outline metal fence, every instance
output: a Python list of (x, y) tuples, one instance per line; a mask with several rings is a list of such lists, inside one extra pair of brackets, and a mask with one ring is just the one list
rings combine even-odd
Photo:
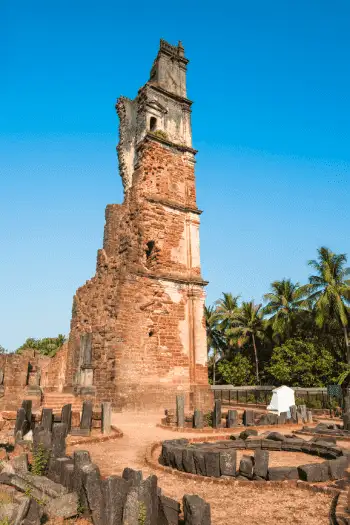
[[(272, 396), (272, 390), (277, 387), (271, 385), (267, 386), (244, 386), (236, 387), (229, 385), (216, 385), (211, 387), (214, 392), (215, 399), (221, 399), (223, 405), (250, 404), (260, 405), (263, 407), (270, 403)], [(303, 404), (310, 408), (319, 409), (327, 409), (342, 404), (342, 400), (329, 396), (327, 388), (308, 388), (294, 387), (296, 404), (298, 405)]]

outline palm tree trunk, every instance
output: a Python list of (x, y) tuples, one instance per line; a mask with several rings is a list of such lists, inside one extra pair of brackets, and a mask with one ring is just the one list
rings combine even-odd
[(215, 378), (216, 372), (216, 351), (214, 348), (213, 359), (213, 385), (215, 385), (215, 384), (216, 376)]
[(253, 333), (252, 332), (252, 337), (254, 352), (255, 356), (256, 370), (256, 376), (257, 384), (259, 384), (259, 368), (258, 361), (257, 350), (256, 346), (255, 337)]
[(350, 365), (350, 351), (349, 340), (347, 332), (347, 327), (345, 326), (343, 326), (344, 336), (346, 348), (347, 362), (348, 365)]

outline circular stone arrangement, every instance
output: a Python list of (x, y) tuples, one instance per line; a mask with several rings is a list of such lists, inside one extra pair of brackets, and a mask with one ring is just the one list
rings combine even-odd
[[(190, 442), (186, 439), (171, 440), (163, 441), (159, 463), (164, 466), (170, 467), (187, 473), (216, 478), (224, 476), (244, 480), (268, 481), (301, 480), (309, 482), (324, 482), (330, 480), (337, 480), (343, 478), (348, 465), (348, 453), (332, 443), (316, 438), (310, 442), (293, 436), (285, 436), (277, 432), (271, 432), (266, 435), (257, 435), (257, 431), (251, 430), (246, 430), (237, 437), (232, 435), (229, 440), (212, 442)], [(325, 462), (305, 464), (294, 467), (269, 467), (269, 451), (298, 452), (314, 455), (324, 458)], [(245, 450), (254, 450), (254, 456), (244, 454), (237, 466), (237, 450)]]

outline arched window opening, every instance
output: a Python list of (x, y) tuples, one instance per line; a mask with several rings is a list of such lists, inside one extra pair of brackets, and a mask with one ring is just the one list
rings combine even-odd
[(157, 126), (157, 121), (156, 117), (152, 116), (150, 119), (150, 131), (155, 131)]

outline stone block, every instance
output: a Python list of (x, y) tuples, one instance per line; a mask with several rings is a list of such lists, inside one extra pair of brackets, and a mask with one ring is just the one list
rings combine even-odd
[(236, 476), (237, 453), (237, 451), (235, 450), (228, 450), (224, 451), (220, 451), (219, 455), (220, 457), (220, 472), (221, 476)]
[(105, 509), (105, 515), (106, 525), (122, 525), (123, 515), (123, 510), (126, 500), (128, 491), (133, 483), (118, 476), (111, 476), (102, 481), (102, 492)]
[(92, 421), (93, 405), (91, 401), (84, 401), (83, 403), (82, 410), (82, 414), (80, 424), (80, 428), (83, 429), (91, 431)]
[(254, 462), (253, 473), (254, 479), (259, 478), (267, 479), (265, 478), (267, 478), (269, 459), (269, 452), (265, 450), (257, 449), (256, 449), (254, 453)]
[(211, 518), (210, 505), (197, 495), (184, 495), (183, 499), (184, 521), (184, 525), (211, 525)]
[[(91, 464), (89, 452), (82, 450), (74, 451), (73, 458), (73, 471), (72, 486), (73, 490), (77, 492), (80, 502), (81, 507), (88, 509), (88, 503), (85, 491), (83, 487), (83, 480), (84, 478), (82, 470), (84, 466)], [(64, 469), (66, 476), (70, 472), (68, 467)]]
[(101, 405), (102, 410), (101, 414), (102, 422), (102, 433), (107, 435), (111, 433), (111, 428), (112, 412), (111, 403), (109, 402), (103, 402)]
[(184, 447), (180, 445), (181, 446), (173, 446), (171, 450), (171, 465), (172, 467), (178, 469), (176, 470), (182, 471), (184, 470), (183, 463), (183, 451)]
[(36, 427), (33, 432), (33, 450), (36, 451), (41, 448), (42, 448), (46, 450), (48, 454), (51, 454), (52, 444), (52, 433), (48, 430), (41, 427)]
[(298, 467), (299, 478), (305, 481), (312, 482), (317, 482), (326, 481), (330, 478), (328, 463), (324, 462), (319, 464), (308, 464), (302, 465)]
[(229, 442), (229, 448), (242, 449), (246, 448), (245, 441), (242, 439), (236, 439), (234, 440)]
[(15, 472), (28, 472), (28, 455), (27, 453), (23, 453), (18, 456), (13, 457), (12, 464)]
[(71, 404), (67, 404), (62, 407), (61, 416), (61, 422), (66, 424), (67, 430), (67, 434), (70, 433), (72, 425), (72, 406)]
[(262, 442), (261, 438), (258, 436), (248, 436), (246, 440), (245, 441), (245, 445), (247, 449), (251, 449), (254, 450), (257, 448), (261, 448)]
[(29, 424), (26, 417), (26, 410), (23, 408), (19, 408), (21, 409), (17, 410), (16, 423), (15, 421), (14, 435), (17, 440), (17, 433), (19, 432), (21, 433), (21, 437), (29, 431)]
[(133, 486), (139, 486), (141, 483), (143, 479), (142, 471), (135, 470), (131, 468), (125, 468), (122, 474), (122, 478), (127, 481), (130, 481)]
[(293, 405), (289, 407), (290, 412), (291, 416), (291, 417), (295, 423), (296, 421), (297, 423), (297, 409), (296, 405)]
[(196, 448), (195, 447), (193, 454), (194, 461), (196, 469), (196, 473), (199, 475), (206, 476), (205, 455), (203, 451)]
[(60, 483), (65, 487), (66, 487), (69, 492), (73, 491), (74, 487), (74, 466), (73, 462), (66, 462), (61, 465), (62, 471), (61, 470)]
[(66, 443), (67, 427), (65, 423), (58, 423), (53, 425), (52, 432), (52, 453), (53, 457), (61, 457), (65, 456), (66, 452)]
[(306, 415), (306, 419), (308, 424), (313, 423), (313, 417), (312, 412), (311, 410), (307, 410)]
[(185, 403), (185, 399), (183, 395), (177, 395), (176, 398), (176, 408), (177, 426), (181, 428), (185, 426), (185, 415), (184, 411)]
[(237, 410), (228, 410), (227, 418), (226, 422), (226, 426), (227, 428), (231, 428), (237, 426), (238, 424), (238, 414)]
[(139, 493), (140, 509), (142, 511), (139, 515), (139, 520), (146, 525), (157, 525), (158, 519), (158, 499), (157, 482), (157, 478), (155, 475), (151, 475), (141, 482), (139, 489)]
[(73, 466), (73, 461), (71, 458), (65, 457), (61, 457), (59, 458), (55, 457), (51, 457), (49, 463), (48, 475), (49, 479), (50, 479), (57, 483), (61, 483), (65, 486), (61, 481), (62, 477), (62, 472), (65, 464), (69, 464)]
[(26, 414), (26, 418), (29, 423), (31, 424), (32, 420), (32, 400), (28, 399), (22, 401), (22, 408), (24, 408)]
[(253, 410), (245, 410), (243, 414), (243, 425), (246, 426), (254, 426), (255, 422), (254, 420), (255, 418), (255, 414)]
[(43, 516), (43, 510), (39, 504), (34, 498), (30, 498), (30, 502), (28, 510), (26, 515), (25, 520), (23, 520), (22, 524), (27, 525), (40, 525), (42, 516)]
[(343, 478), (345, 476), (345, 472), (347, 468), (348, 464), (347, 457), (343, 456), (336, 459), (328, 461), (329, 475), (329, 476), (331, 480), (335, 480)]
[(261, 448), (267, 450), (281, 450), (282, 446), (282, 442), (268, 439), (262, 439), (261, 442)]
[(280, 425), (284, 425), (286, 423), (287, 419), (287, 412), (281, 412), (279, 416), (278, 415), (277, 424)]
[(180, 508), (180, 504), (176, 501), (168, 497), (159, 494), (158, 499), (158, 525), (178, 525), (179, 521)]
[(184, 471), (190, 473), (196, 474), (196, 469), (194, 461), (194, 449), (190, 447), (184, 447), (183, 449), (183, 453), (182, 462)]
[(213, 418), (213, 428), (217, 428), (221, 427), (221, 400), (217, 399), (216, 399), (214, 403)]
[(281, 466), (283, 467), (270, 467), (268, 470), (268, 480), (271, 481), (280, 481), (298, 479), (299, 477), (298, 471), (297, 467), (285, 467)]
[(239, 469), (239, 473), (240, 475), (246, 477), (244, 478), (252, 479), (253, 475), (253, 458), (250, 456), (244, 455), (241, 459)]
[(102, 486), (99, 468), (95, 464), (91, 463), (82, 467), (84, 492), (85, 492), (88, 504), (92, 517), (94, 525), (105, 525), (104, 508), (105, 510), (102, 492)]
[(43, 408), (42, 411), (41, 420), (41, 424), (40, 426), (44, 429), (50, 431), (52, 430), (53, 422), (53, 413), (52, 409), (48, 408)]
[(51, 499), (45, 507), (46, 512), (51, 516), (60, 517), (65, 519), (73, 517), (78, 514), (78, 503), (79, 505), (78, 494), (75, 492), (71, 492), (69, 493), (54, 499)]
[(204, 424), (204, 420), (203, 413), (201, 410), (196, 409), (194, 410), (193, 423), (193, 427), (196, 428), (203, 428)]
[(211, 451), (207, 451), (204, 455), (206, 472), (206, 475), (212, 477), (220, 477), (220, 452)]

